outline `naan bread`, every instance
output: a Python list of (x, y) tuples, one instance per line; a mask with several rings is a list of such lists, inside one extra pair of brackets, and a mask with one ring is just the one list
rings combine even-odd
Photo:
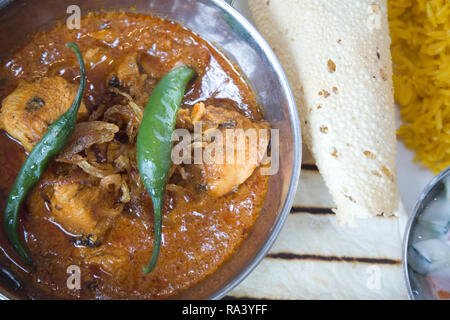
[(247, 278), (228, 295), (235, 298), (274, 299), (407, 299), (407, 293), (402, 268), (402, 245), (401, 236), (405, 230), (401, 217), (375, 217), (358, 221), (358, 228), (343, 227), (339, 225), (335, 215), (329, 212), (328, 208), (334, 205), (320, 174), (311, 166), (312, 162), (309, 153), (305, 151), (301, 176), (293, 207), (281, 232), (267, 256)]
[(337, 207), (335, 211), (340, 221), (352, 222), (354, 218), (365, 218), (381, 215), (387, 216), (396, 215), (399, 201), (396, 172), (396, 145), (392, 71), (386, 0), (272, 0), (268, 1), (250, 0), (249, 4), (257, 27), (273, 48), (285, 70), (295, 95), (301, 118), (304, 138), (312, 153)]

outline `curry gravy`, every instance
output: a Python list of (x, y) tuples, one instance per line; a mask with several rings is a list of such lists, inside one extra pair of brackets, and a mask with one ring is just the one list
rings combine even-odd
[[(24, 265), (13, 251), (2, 228), (0, 232), (0, 263), (22, 282), (22, 291), (27, 298), (100, 299), (147, 299), (168, 297), (192, 286), (217, 270), (236, 250), (246, 237), (259, 214), (265, 196), (268, 179), (257, 168), (250, 178), (232, 192), (222, 197), (214, 197), (205, 192), (198, 192), (194, 187), (186, 186), (186, 194), (175, 194), (166, 190), (162, 227), (163, 239), (157, 266), (152, 273), (145, 275), (140, 270), (151, 258), (153, 235), (153, 210), (149, 195), (143, 195), (126, 206), (99, 246), (91, 248), (77, 244), (70, 233), (52, 220), (47, 208), (38, 209), (31, 215), (27, 203), (22, 206), (20, 232), (36, 266), (34, 271)], [(87, 62), (87, 81), (84, 102), (89, 112), (95, 111), (105, 98), (107, 78), (117, 63), (129, 53), (136, 52), (140, 54), (142, 67), (156, 82), (180, 61), (192, 67), (197, 73), (195, 80), (189, 85), (181, 107), (190, 108), (198, 102), (234, 110), (254, 121), (261, 121), (263, 117), (253, 93), (240, 72), (224, 55), (197, 35), (176, 23), (147, 15), (130, 13), (108, 13), (104, 14), (90, 14), (81, 20), (81, 30), (68, 30), (65, 25), (58, 25), (47, 31), (38, 33), (26, 44), (2, 63), (0, 71), (0, 99), (4, 98), (13, 91), (21, 80), (32, 81), (45, 76), (59, 76), (78, 85), (79, 69), (73, 52), (63, 46), (70, 41), (76, 41), (84, 56), (89, 49), (98, 48), (97, 55)], [(22, 147), (4, 132), (0, 130), (0, 209), (3, 214), (6, 198), (26, 155)], [(81, 268), (81, 290), (69, 290), (66, 285), (67, 269), (71, 264)], [(147, 91), (136, 97), (136, 102), (144, 105), (154, 85), (150, 83)], [(102, 263), (96, 263), (95, 257), (102, 259)], [(171, 182), (176, 183), (177, 177), (173, 177)]]

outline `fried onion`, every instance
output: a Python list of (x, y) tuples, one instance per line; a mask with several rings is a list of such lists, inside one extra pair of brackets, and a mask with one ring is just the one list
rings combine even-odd
[(112, 141), (115, 135), (119, 130), (118, 126), (114, 124), (102, 121), (90, 121), (88, 122), (82, 122), (77, 124), (68, 144), (60, 154), (56, 160), (62, 162), (72, 163), (74, 156), (95, 144), (100, 144)]

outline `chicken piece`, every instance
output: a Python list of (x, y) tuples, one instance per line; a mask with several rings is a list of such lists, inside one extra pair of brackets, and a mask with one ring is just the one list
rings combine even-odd
[[(30, 152), (35, 144), (39, 141), (47, 130), (48, 126), (56, 120), (61, 115), (69, 109), (73, 102), (77, 93), (78, 85), (71, 84), (61, 77), (45, 77), (33, 82), (20, 82), (16, 90), (13, 92), (2, 101), (2, 107), (0, 113), (0, 129), (4, 129), (10, 135), (21, 142), (26, 151)], [(87, 109), (82, 102), (78, 115), (78, 120), (87, 117)]]
[[(129, 94), (137, 105), (144, 106), (148, 99), (149, 95), (156, 83), (155, 79), (150, 79), (146, 73), (142, 73), (142, 69), (140, 63), (140, 56), (136, 53), (126, 55), (122, 60), (121, 58), (116, 68), (108, 74), (107, 81), (108, 81), (107, 86), (119, 89), (120, 91), (124, 91)], [(116, 94), (117, 90), (115, 90)]]
[(98, 187), (88, 187), (77, 184), (61, 184), (54, 186), (54, 194), (50, 201), (52, 210), (56, 220), (70, 232), (75, 233), (80, 233), (84, 235), (90, 235), (94, 242), (103, 235), (110, 226), (114, 219), (120, 212), (117, 208), (111, 207), (112, 203), (108, 203), (108, 197), (103, 196), (105, 191)]
[[(237, 112), (218, 107), (210, 106), (205, 108), (202, 102), (194, 106), (190, 118), (194, 127), (197, 122), (201, 123), (203, 140), (201, 144), (203, 149), (203, 158), (201, 164), (194, 164), (198, 172), (193, 175), (201, 178), (201, 184), (205, 186), (210, 193), (218, 197), (222, 196), (230, 192), (248, 179), (254, 171), (261, 163), (267, 149), (269, 141), (269, 125), (264, 122), (254, 122)], [(187, 115), (181, 114), (185, 121)]]
[[(113, 57), (110, 55), (108, 51), (100, 47), (95, 47), (93, 48), (89, 48), (84, 54), (84, 59), (87, 70), (89, 70), (98, 69), (100, 65), (110, 66), (113, 65), (114, 61)], [(109, 67), (104, 67), (104, 69), (105, 69)]]
[(139, 67), (137, 61), (137, 53), (127, 55), (124, 59), (119, 65), (117, 69), (117, 76), (122, 86), (127, 87), (135, 84), (140, 81), (140, 76)]
[(126, 277), (129, 275), (123, 272), (123, 270), (130, 262), (133, 258), (133, 255), (128, 248), (125, 248), (118, 243), (113, 243), (109, 242), (108, 244), (104, 245), (94, 248), (80, 248), (79, 252), (75, 252), (86, 264), (90, 265), (94, 265), (101, 268), (102, 271), (108, 273), (112, 275), (116, 278), (122, 277)]
[(115, 70), (112, 71), (108, 77), (109, 84), (116, 87), (128, 88), (133, 96), (138, 93), (138, 89), (142, 87), (147, 76), (146, 74), (141, 74), (138, 62), (138, 57), (137, 53), (133, 53), (125, 56), (120, 62)]
[[(39, 185), (32, 190), (28, 202), (30, 212), (35, 215), (44, 215), (51, 211), (50, 218), (52, 219), (68, 232), (77, 236), (82, 236), (82, 243), (86, 245), (86, 239), (90, 246), (101, 241), (105, 233), (107, 232), (123, 209), (123, 204), (118, 204), (120, 196), (118, 192), (108, 190), (99, 185), (98, 179), (88, 175), (78, 169), (74, 171), (63, 175), (56, 176), (48, 172), (45, 174)], [(42, 208), (46, 208), (44, 214)], [(45, 198), (46, 206), (43, 205)]]

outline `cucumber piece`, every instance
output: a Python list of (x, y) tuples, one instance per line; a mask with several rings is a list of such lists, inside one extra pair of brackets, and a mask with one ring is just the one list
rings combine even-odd
[(414, 249), (412, 247), (408, 252), (408, 266), (416, 272), (422, 275), (425, 275), (431, 271), (431, 263), (427, 260)]
[(414, 228), (414, 230), (412, 236), (412, 242), (414, 243), (426, 240), (439, 238), (444, 237), (445, 233), (443, 235), (442, 228), (438, 228), (434, 225), (430, 223), (421, 221), (418, 221)]
[(446, 240), (440, 239), (430, 239), (414, 243), (412, 246), (414, 250), (427, 261), (432, 264), (431, 268), (434, 269), (437, 265), (441, 266), (449, 264), (450, 266), (450, 247)]
[(438, 233), (437, 237), (441, 236), (446, 234), (449, 229), (450, 225), (450, 205), (444, 197), (440, 196), (429, 203), (425, 209), (420, 215), (417, 221), (424, 226), (427, 226)]
[(442, 180), (445, 188), (446, 200), (450, 202), (450, 175), (447, 176)]

